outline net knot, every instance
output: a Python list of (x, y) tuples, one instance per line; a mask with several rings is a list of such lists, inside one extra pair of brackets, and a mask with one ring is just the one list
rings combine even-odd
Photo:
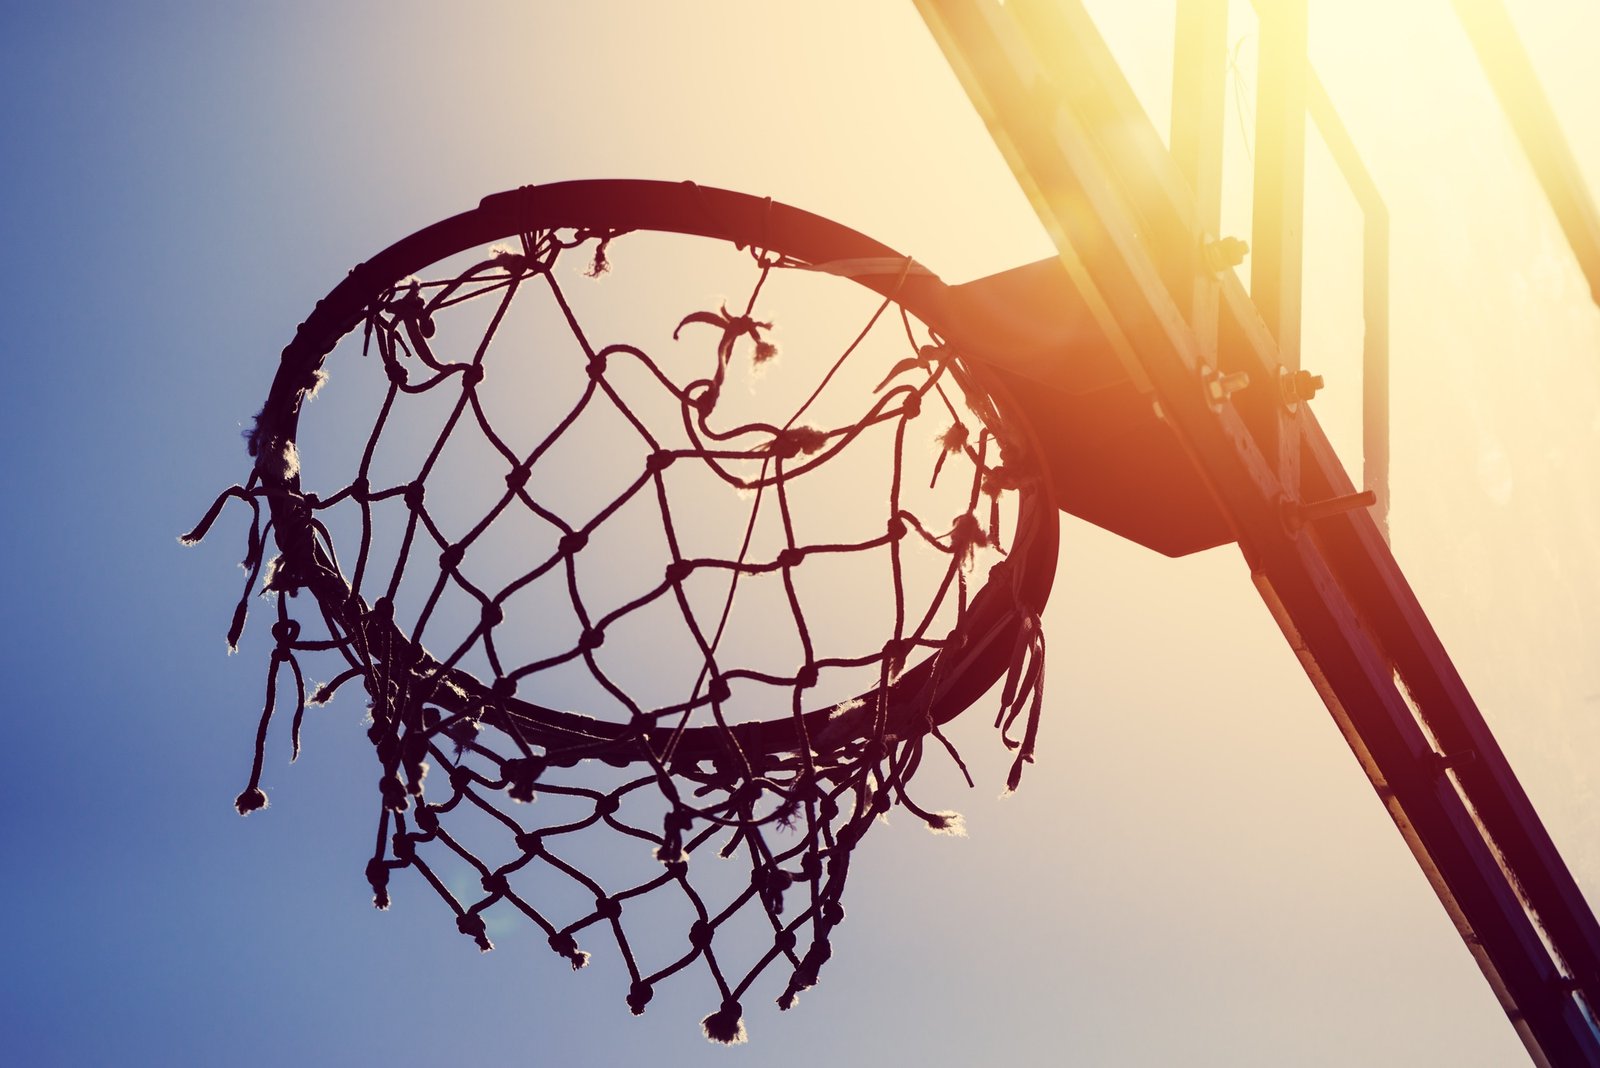
[(464, 557), (465, 547), (460, 544), (452, 544), (442, 551), (439, 558), (441, 571), (453, 571), (460, 565)]
[(470, 364), (462, 371), (462, 384), (464, 389), (472, 389), (482, 382), (485, 376), (485, 370), (482, 364)]
[(250, 787), (237, 796), (234, 803), (235, 810), (242, 816), (266, 807), (268, 803), (267, 795), (258, 787)]
[(563, 535), (559, 541), (559, 550), (562, 555), (573, 556), (584, 549), (588, 543), (588, 534), (580, 530)]
[(888, 681), (892, 683), (899, 678), (915, 646), (915, 640), (911, 638), (891, 639), (884, 643), (882, 654)]
[[(736, 808), (751, 808), (761, 801), (765, 788), (763, 781), (755, 778), (747, 778), (732, 791), (729, 797), (729, 804)], [(731, 849), (724, 849), (723, 855), (731, 855)], [(737, 840), (729, 845), (737, 845)]]
[(809, 663), (801, 668), (796, 676), (795, 685), (800, 688), (807, 688), (817, 686), (819, 671), (815, 664)]
[(667, 450), (655, 450), (646, 460), (646, 472), (653, 474), (663, 471), (673, 463), (676, 458), (675, 454)]
[(493, 262), (504, 269), (513, 277), (519, 277), (529, 269), (529, 262), (527, 257), (508, 248), (497, 248), (493, 250)]
[(414, 512), (421, 510), (423, 506), (425, 495), (425, 486), (422, 482), (418, 481), (409, 484), (403, 494), (403, 499), (408, 508)]
[(976, 550), (989, 544), (987, 533), (975, 515), (969, 512), (956, 517), (950, 534), (951, 550), (963, 568), (970, 568), (973, 563)]
[(641, 1015), (654, 995), (652, 985), (642, 980), (635, 980), (631, 986), (626, 1001), (631, 1013), (635, 1015)]
[(383, 777), (380, 781), (380, 790), (383, 806), (390, 811), (397, 812), (406, 811), (409, 806), (408, 793), (402, 780), (396, 775), (391, 773)]
[(615, 814), (620, 806), (620, 798), (615, 794), (604, 794), (595, 803), (595, 810), (597, 815), (604, 816)]
[(922, 396), (919, 392), (913, 391), (908, 393), (902, 403), (901, 412), (902, 418), (907, 420), (916, 418), (921, 413)]
[(771, 441), (760, 447), (757, 451), (767, 452), (780, 459), (790, 459), (800, 455), (812, 455), (826, 446), (829, 436), (828, 432), (816, 427), (804, 426), (797, 426), (778, 431)]
[(457, 927), (463, 933), (473, 938), (481, 952), (488, 952), (494, 947), (487, 935), (485, 922), (480, 914), (473, 912), (461, 914), (457, 919)]
[(481, 881), (484, 891), (490, 895), (502, 897), (510, 892), (509, 883), (503, 874), (493, 873), (482, 877)]
[(515, 844), (525, 855), (531, 858), (537, 858), (543, 854), (544, 848), (542, 834), (524, 832), (515, 835)]
[(393, 297), (389, 302), (390, 309), (397, 318), (403, 320), (415, 320), (426, 313), (426, 305), (414, 278), (403, 294)]
[(781, 952), (785, 953), (792, 952), (797, 941), (794, 931), (785, 929), (776, 933), (774, 940), (774, 946)]
[(484, 628), (494, 628), (504, 621), (504, 612), (500, 605), (494, 602), (490, 602), (483, 605), (481, 615)]
[(703, 380), (691, 385), (685, 394), (687, 402), (693, 409), (703, 417), (709, 415), (716, 405), (719, 390), (713, 382)]
[(682, 560), (675, 560), (668, 564), (665, 570), (665, 578), (667, 582), (674, 584), (680, 584), (693, 572), (694, 566), (690, 561)]
[(512, 468), (505, 477), (507, 487), (514, 492), (520, 490), (526, 483), (530, 475), (530, 470), (527, 466), (519, 464)]
[(515, 802), (530, 803), (536, 799), (535, 785), (546, 766), (546, 762), (537, 757), (521, 757), (504, 760), (501, 767), (506, 786), (507, 793)]
[(800, 990), (807, 989), (815, 985), (821, 968), (831, 957), (831, 943), (825, 935), (815, 939), (794, 974), (791, 984), (791, 990)]
[(568, 960), (573, 970), (580, 970), (588, 964), (589, 954), (579, 949), (575, 940), (569, 933), (559, 932), (550, 936), (549, 945), (554, 951)]
[(757, 867), (752, 870), (751, 883), (761, 897), (763, 905), (772, 913), (781, 913), (783, 909), (784, 894), (791, 882), (791, 875), (778, 867)]
[(490, 688), (490, 694), (497, 701), (509, 700), (516, 692), (518, 683), (515, 678), (503, 676), (496, 679)]
[(402, 757), (407, 764), (414, 765), (420, 764), (426, 757), (428, 748), (428, 736), (420, 731), (410, 730), (400, 741), (400, 746)]
[(726, 703), (730, 697), (730, 688), (726, 679), (719, 675), (712, 678), (708, 686), (707, 695), (713, 703)]
[(420, 829), (429, 835), (437, 834), (440, 826), (438, 816), (431, 806), (425, 805), (419, 805), (415, 814), (415, 819)]
[(416, 858), (414, 842), (410, 836), (402, 832), (394, 835), (391, 844), (395, 859), (401, 866), (407, 866), (413, 863)]
[(622, 903), (618, 900), (605, 897), (601, 897), (596, 900), (595, 914), (601, 919), (610, 921), (619, 918), (622, 912)]
[(285, 649), (293, 644), (298, 639), (301, 629), (298, 620), (284, 618), (275, 622), (271, 629), (271, 634), (279, 649)]
[(581, 652), (588, 652), (600, 647), (604, 643), (605, 637), (603, 629), (597, 628), (591, 628), (583, 631), (579, 638), (578, 647)]
[(390, 873), (390, 869), (380, 857), (372, 857), (366, 865), (365, 874), (374, 894), (374, 906), (381, 910), (385, 910), (389, 907), (390, 901), (387, 889)]
[(703, 920), (698, 920), (691, 925), (688, 934), (688, 940), (692, 948), (698, 951), (703, 951), (708, 948), (712, 940), (714, 931), (711, 925)]
[(742, 1020), (742, 1009), (737, 1001), (729, 1000), (724, 1002), (720, 1009), (704, 1018), (702, 1022), (703, 1032), (709, 1040), (726, 1045), (735, 1045), (745, 1043), (748, 1037)]
[(965, 424), (957, 421), (940, 436), (939, 443), (943, 451), (948, 454), (954, 454), (963, 451), (968, 443), (969, 431)]
[(982, 479), (982, 492), (991, 497), (997, 497), (1004, 492), (1019, 489), (1021, 482), (1021, 475), (1009, 465), (1002, 465), (985, 470)]

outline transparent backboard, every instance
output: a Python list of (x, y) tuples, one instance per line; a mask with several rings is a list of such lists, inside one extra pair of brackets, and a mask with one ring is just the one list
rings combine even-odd
[[(1590, 901), (1600, 899), (1600, 830), (1594, 769), (1600, 759), (1600, 506), (1600, 317), (1582, 272), (1449, 3), (1311, 5), (1311, 60), (1379, 188), (1390, 217), (1390, 531), (1394, 553)], [(1362, 483), (1361, 213), (1314, 125), (1308, 126), (1302, 364), (1329, 382), (1312, 406), (1357, 485)], [(1600, 175), (1600, 138), (1590, 117), (1589, 59), (1581, 43), (1600, 31), (1600, 15), (1561, 4), (1529, 4), (1511, 12), (1583, 171)], [(1230, 80), (1226, 134), (1223, 233), (1249, 234), (1257, 17), (1248, 3), (1230, 8)], [(1159, 130), (1168, 127), (1170, 67), (1134, 62), (1126, 68)], [(1164, 44), (1108, 3), (1091, 9), (1114, 47), (1132, 55)]]
[[(1389, 458), (1390, 535), (1398, 561), (1589, 900), (1600, 898), (1593, 767), (1600, 756), (1600, 671), (1593, 659), (1600, 609), (1600, 317), (1581, 267), (1450, 2), (1430, 4), (1310, 4), (1310, 59), (1380, 195), (1389, 217)], [(1356, 486), (1373, 477), (1363, 425), (1363, 212), (1327, 141), (1307, 123), (1300, 365), (1328, 382), (1311, 406)], [(1548, 4), (1517, 6), (1512, 15), (1584, 173), (1600, 174), (1600, 144), (1585, 113), (1593, 94), (1586, 52), (1600, 18)], [(1260, 23), (1253, 4), (1229, 4), (1220, 236), (1252, 236)], [(1085, 4), (1154, 126), (1165, 138), (1173, 117), (1174, 6), (1099, 4)], [(1023, 173), (1037, 202), (1049, 176)], [(982, 18), (1007, 20), (1005, 5), (993, 5)], [(1236, 272), (1250, 286), (1251, 257)]]

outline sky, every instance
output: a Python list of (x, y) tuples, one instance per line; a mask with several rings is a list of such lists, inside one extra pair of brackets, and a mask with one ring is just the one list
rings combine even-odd
[[(26, 1064), (420, 1064), (448, 1057), (517, 1063), (852, 1063), (1486, 1065), (1522, 1063), (1522, 1047), (1252, 587), (1234, 547), (1170, 561), (1068, 517), (1046, 626), (1053, 652), (1039, 757), (1016, 794), (1000, 799), (1008, 760), (977, 708), (955, 730), (978, 785), (936, 800), (965, 814), (968, 838), (937, 837), (898, 814), (859, 851), (831, 964), (793, 1011), (747, 1003), (748, 1045), (725, 1051), (698, 1033), (713, 996), (687, 980), (634, 1019), (613, 966), (571, 972), (525, 931), (480, 955), (418, 879), (400, 872), (389, 912), (370, 908), (372, 765), (358, 702), (337, 702), (309, 718), (300, 761), (268, 747), (270, 808), (241, 821), (231, 804), (247, 777), (268, 647), (261, 604), (237, 656), (223, 642), (239, 581), (237, 516), (194, 550), (176, 540), (249, 465), (240, 437), (295, 326), (349, 267), (408, 232), (518, 185), (585, 177), (688, 179), (787, 201), (865, 231), (957, 283), (1050, 255), (1050, 245), (910, 3), (477, 5), (192, 3), (8, 5), (0, 16), (0, 290), (8, 294), (0, 550), (11, 761), (0, 798), (1, 1031), (5, 1060)], [(1393, 222), (1393, 539), (1397, 555), (1590, 900), (1600, 898), (1600, 667), (1600, 317), (1443, 1), (1313, 5), (1313, 58), (1385, 195)], [(1310, 150), (1305, 364), (1330, 378), (1314, 406), (1349, 465), (1359, 465), (1358, 216), (1315, 142)], [(1513, 7), (1585, 173), (1600, 175), (1590, 42), (1600, 18), (1555, 1)], [(1167, 122), (1172, 3), (1089, 4), (1159, 129)], [(1225, 229), (1247, 235), (1248, 102), (1231, 124)], [(1237, 85), (1253, 78), (1250, 15), (1236, 6)]]

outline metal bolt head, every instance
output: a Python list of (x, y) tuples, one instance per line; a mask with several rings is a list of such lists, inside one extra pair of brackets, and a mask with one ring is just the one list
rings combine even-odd
[(1306, 370), (1300, 370), (1291, 374), (1285, 373), (1283, 381), (1284, 402), (1291, 404), (1311, 400), (1325, 385), (1325, 379)]
[(1208, 264), (1214, 272), (1240, 266), (1249, 250), (1248, 242), (1235, 237), (1225, 237), (1207, 244), (1204, 251)]
[(1205, 380), (1209, 399), (1216, 404), (1229, 398), (1233, 394), (1247, 387), (1250, 382), (1249, 373), (1242, 371), (1210, 376)]

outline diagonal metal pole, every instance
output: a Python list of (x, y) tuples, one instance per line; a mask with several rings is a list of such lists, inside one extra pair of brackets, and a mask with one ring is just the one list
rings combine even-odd
[(1454, 9), (1472, 44), (1481, 65), (1549, 201), (1588, 282), (1594, 303), (1600, 304), (1600, 215), (1554, 112), (1542, 88), (1536, 70), (1500, 0), (1453, 0)]

